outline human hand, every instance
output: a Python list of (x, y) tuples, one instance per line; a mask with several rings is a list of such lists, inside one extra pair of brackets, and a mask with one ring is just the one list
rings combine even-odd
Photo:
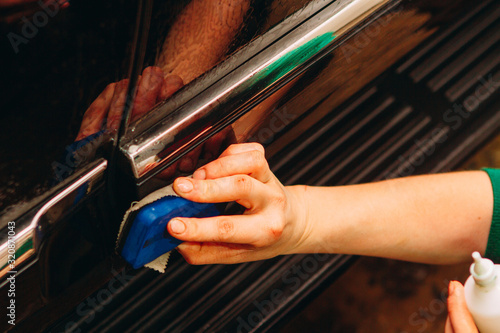
[[(110, 83), (85, 112), (76, 140), (80, 140), (88, 136), (98, 132), (106, 125), (106, 130), (113, 131), (118, 128), (126, 101), (126, 96), (129, 80), (125, 79), (115, 83)], [(142, 75), (139, 79), (135, 95), (134, 102), (131, 113), (131, 121), (136, 120), (149, 111), (155, 104), (168, 98), (183, 86), (182, 79), (176, 75), (172, 75), (164, 77), (163, 71), (158, 67), (150, 67), (144, 69)]]
[(168, 223), (168, 233), (185, 242), (177, 249), (190, 264), (233, 263), (266, 259), (282, 254), (293, 253), (295, 248), (302, 242), (306, 228), (306, 214), (305, 206), (300, 199), (304, 186), (284, 187), (270, 170), (264, 155), (264, 149), (260, 144), (248, 143), (229, 146), (217, 160), (211, 162), (195, 171), (192, 179), (184, 177), (177, 178), (174, 183), (174, 190), (182, 197), (197, 202), (222, 202), (235, 201), (246, 208), (244, 215), (223, 216), (204, 218), (175, 218)]
[(457, 281), (451, 281), (449, 285), (448, 308), (449, 314), (445, 326), (445, 333), (477, 333), (478, 331), (471, 314), (468, 310), (465, 299), (463, 285)]

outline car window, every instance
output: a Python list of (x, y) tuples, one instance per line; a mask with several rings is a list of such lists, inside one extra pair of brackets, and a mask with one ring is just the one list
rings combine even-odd
[[(319, 8), (326, 5), (327, 1), (295, 0), (225, 0), (216, 2), (207, 0), (179, 0), (174, 1), (155, 1), (153, 8), (143, 75), (137, 86), (134, 105), (131, 116), (132, 122), (136, 121), (151, 110), (154, 106), (175, 94), (179, 90), (184, 90), (184, 101), (195, 95), (255, 54), (295, 25), (299, 24), (300, 20), (294, 20), (293, 23), (283, 24), (285, 19), (301, 11), (304, 7), (312, 2)], [(272, 31), (272, 36), (263, 42), (260, 37)], [(241, 51), (246, 52), (235, 59), (231, 57)], [(304, 21), (312, 11), (303, 14)]]
[[(288, 17), (298, 14), (307, 4), (316, 3), (317, 10), (326, 5), (326, 1), (296, 0), (281, 1), (259, 0), (221, 1), (217, 2), (205, 0), (155, 1), (149, 9), (150, 22), (143, 22), (143, 26), (149, 26), (144, 54), (138, 54), (144, 61), (134, 60), (140, 64), (139, 77), (131, 77), (131, 70), (134, 29), (137, 15), (137, 4), (121, 0), (103, 2), (95, 0), (83, 1), (52, 0), (41, 2), (19, 0), (0, 4), (0, 28), (4, 37), (0, 45), (4, 65), (0, 70), (0, 78), (3, 89), (0, 104), (3, 129), (0, 133), (0, 201), (1, 221), (9, 220), (12, 212), (32, 201), (88, 163), (96, 158), (97, 148), (109, 140), (108, 134), (114, 135), (120, 124), (124, 108), (130, 106), (130, 122), (136, 122), (156, 106), (181, 90), (188, 91), (184, 98), (193, 96), (236, 67), (300, 22), (297, 18), (292, 24), (285, 22)], [(267, 32), (273, 35), (264, 42), (258, 39)], [(230, 57), (242, 50), (248, 52), (235, 59)], [(302, 16), (304, 21), (310, 15), (310, 11)]]
[(42, 194), (89, 162), (96, 158), (95, 148), (103, 142), (101, 133), (81, 132), (84, 116), (110, 83), (119, 81), (127, 77), (136, 13), (136, 3), (125, 1), (77, 0), (73, 1), (55, 0), (34, 2), (21, 0), (0, 3), (0, 27), (3, 38), (0, 44), (2, 63), (0, 70), (0, 85), (2, 89), (0, 101), (1, 118), (0, 145), (0, 213), (9, 220), (9, 214)]

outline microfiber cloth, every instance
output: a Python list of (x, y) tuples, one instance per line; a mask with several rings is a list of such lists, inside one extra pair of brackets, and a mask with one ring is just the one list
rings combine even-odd
[[(127, 210), (121, 223), (118, 235), (121, 235), (124, 225), (128, 218), (131, 213), (139, 210), (143, 207), (156, 201), (162, 198), (169, 196), (173, 196), (178, 197), (178, 196), (173, 189), (172, 185), (168, 186), (160, 189), (150, 194), (141, 200), (132, 203), (131, 207)], [(160, 256), (156, 259), (144, 265), (147, 267), (156, 270), (161, 273), (164, 273), (170, 256), (170, 251)], [(116, 245), (118, 248), (118, 238)]]

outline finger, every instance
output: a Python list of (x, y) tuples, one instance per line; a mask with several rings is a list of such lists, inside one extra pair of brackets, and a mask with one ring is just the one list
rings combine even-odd
[(172, 219), (167, 226), (169, 233), (174, 237), (184, 241), (201, 242), (214, 242), (244, 244), (252, 244), (259, 240), (259, 231), (255, 227), (255, 220), (254, 216), (248, 215), (236, 215), (232, 216), (223, 216), (209, 217), (201, 219), (193, 218), (184, 218), (180, 217)]
[(464, 292), (464, 288), (460, 282), (456, 281), (451, 281), (449, 285), (448, 309), (449, 313), (450, 323), (454, 333), (467, 333), (478, 332), (471, 314), (468, 310), (465, 299)]
[(252, 259), (255, 255), (255, 251), (246, 247), (247, 246), (236, 244), (222, 243), (210, 243), (186, 242), (179, 245), (177, 249), (187, 262), (192, 265), (215, 264), (231, 264), (251, 261), (260, 259)]
[(245, 174), (262, 182), (266, 183), (273, 179), (273, 175), (263, 154), (257, 150), (251, 150), (246, 152), (228, 155), (219, 158), (196, 170), (193, 176), (196, 179), (215, 179), (240, 174)]
[(131, 121), (138, 119), (149, 111), (156, 104), (157, 98), (160, 94), (163, 84), (163, 71), (158, 67), (151, 66), (144, 69), (142, 76), (138, 84), (131, 115)]
[(269, 218), (263, 226), (261, 222), (263, 217), (256, 217), (256, 215), (234, 215), (230, 216), (221, 216), (202, 218), (186, 218), (180, 217), (172, 219), (167, 226), (169, 233), (174, 237), (184, 241), (201, 242), (213, 242), (222, 243), (245, 244), (257, 247), (263, 247), (271, 244), (277, 241), (281, 235), (283, 230), (282, 224), (278, 222), (278, 219)]
[(27, 5), (31, 3), (37, 1), (35, 0), (6, 0), (8, 1), (4, 1), (0, 2), (0, 8), (5, 7), (12, 7), (20, 5)]
[(443, 332), (448, 333), (455, 333), (452, 327), (451, 326), (450, 318), (448, 315), (445, 325), (445, 331)]
[(120, 81), (116, 84), (109, 111), (107, 119), (107, 129), (111, 131), (118, 129), (120, 122), (122, 114), (126, 101), (126, 96), (128, 87), (129, 79), (125, 79)]
[(158, 100), (158, 102), (161, 101), (165, 100), (170, 97), (181, 88), (184, 86), (183, 80), (178, 76), (176, 75), (168, 75), (168, 76), (164, 78), (162, 86)]
[(83, 117), (80, 129), (76, 139), (78, 141), (101, 130), (103, 124), (106, 117), (107, 116), (114, 92), (116, 83), (112, 83), (107, 86), (90, 106), (86, 111)]
[(269, 196), (267, 187), (262, 183), (246, 175), (236, 175), (227, 177), (210, 180), (198, 180), (184, 177), (180, 177), (175, 180), (173, 186), (175, 192), (179, 195), (189, 200), (197, 202), (217, 203), (235, 201), (250, 210), (253, 210), (260, 206), (263, 206)]
[(252, 142), (253, 143), (247, 143), (233, 144), (228, 147), (220, 156), (221, 157), (227, 156), (229, 155), (238, 154), (255, 150), (259, 151), (264, 155), (265, 155), (265, 151), (263, 146), (261, 144)]

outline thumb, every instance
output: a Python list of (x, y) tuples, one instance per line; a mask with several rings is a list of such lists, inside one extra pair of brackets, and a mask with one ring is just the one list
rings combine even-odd
[(457, 281), (451, 281), (449, 285), (448, 307), (449, 315), (449, 322), (453, 333), (478, 333), (477, 329), (471, 314), (468, 309), (466, 304), (463, 285)]

